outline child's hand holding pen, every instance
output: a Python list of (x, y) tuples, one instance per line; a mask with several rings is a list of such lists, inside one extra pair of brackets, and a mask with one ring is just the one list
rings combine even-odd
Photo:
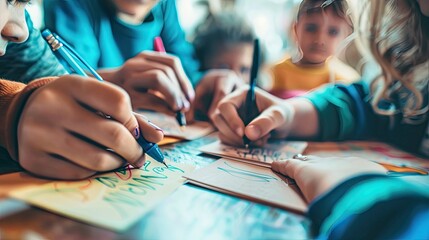
[[(62, 62), (66, 68), (73, 72), (78, 73), (79, 75), (87, 77), (87, 73), (85, 69), (90, 73), (100, 82), (105, 82), (103, 78), (68, 44), (64, 41), (61, 37), (47, 29), (42, 32), (42, 35), (50, 46), (53, 51), (58, 53), (57, 56)], [(138, 143), (147, 154), (157, 161), (164, 164), (168, 168), (164, 160), (164, 156), (156, 143), (151, 142), (144, 138), (144, 136), (140, 134), (140, 129), (138, 125), (131, 130), (135, 137)], [(102, 111), (97, 111), (98, 114), (107, 119), (112, 119), (111, 115)], [(144, 161), (141, 160), (132, 164), (133, 166), (138, 168), (141, 167)], [(157, 130), (161, 130), (159, 128), (152, 124)], [(135, 115), (141, 116), (133, 112), (134, 116)], [(122, 104), (122, 101), (118, 102)], [(109, 149), (110, 151), (115, 150)]]
[[(19, 162), (23, 168), (39, 176), (62, 179), (82, 179), (99, 172), (112, 170), (121, 166), (126, 162), (140, 168), (145, 162), (145, 153), (136, 140), (139, 134), (143, 134), (146, 141), (157, 142), (163, 138), (163, 132), (157, 127), (132, 113), (130, 99), (124, 91), (112, 84), (99, 82), (93, 79), (72, 75), (66, 75), (36, 90), (28, 100), (22, 112), (18, 127), (18, 146)], [(96, 112), (102, 112), (111, 116), (111, 120), (101, 117)]]
[[(246, 127), (239, 115), (238, 110), (244, 103), (248, 92), (248, 87), (238, 89), (238, 90), (224, 98), (219, 104), (214, 119), (214, 123), (218, 129), (220, 138), (223, 142), (231, 145), (244, 146), (243, 137), (245, 134), (253, 145), (260, 146), (264, 145), (269, 138), (278, 138), (283, 139), (289, 136), (293, 137), (299, 134), (300, 137), (304, 136), (314, 136), (317, 131), (311, 124), (305, 124), (308, 119), (317, 118), (313, 105), (309, 101), (304, 104), (301, 100), (294, 99), (282, 100), (258, 88), (255, 88), (256, 104), (260, 113), (257, 117), (253, 118)], [(296, 108), (300, 108), (302, 112), (298, 114)]]
[[(165, 47), (164, 46), (163, 41), (161, 37), (156, 37), (154, 40), (154, 50), (157, 52), (162, 53), (166, 53)], [(181, 127), (186, 126), (186, 118), (183, 112), (183, 110), (180, 110), (176, 111), (176, 119)], [(188, 110), (190, 109), (185, 109)]]
[[(219, 132), (219, 137), (223, 142), (231, 145), (244, 146), (254, 145), (261, 146), (265, 144), (270, 137), (283, 138), (290, 135), (294, 132), (298, 132), (303, 136), (313, 136), (317, 130), (312, 127), (306, 126), (306, 120), (317, 118), (315, 111), (305, 111), (299, 116), (295, 114), (295, 100), (283, 100), (276, 97), (255, 87), (260, 61), (260, 53), (259, 40), (255, 38), (251, 73), (250, 78), (250, 86), (238, 90), (222, 99), (219, 103), (212, 119)], [(313, 105), (309, 102), (300, 104), (300, 108), (313, 110)], [(306, 114), (314, 114), (311, 116)]]
[(292, 112), (288, 112), (288, 108), (283, 109), (281, 106), (281, 100), (274, 97), (268, 93), (257, 88), (255, 90), (257, 110), (261, 113), (249, 121), (249, 122), (246, 126), (239, 114), (239, 111), (244, 104), (248, 94), (249, 87), (245, 87), (237, 90), (223, 99), (219, 104), (215, 112), (214, 123), (219, 131), (219, 136), (222, 142), (231, 145), (240, 146), (244, 146), (244, 135), (250, 140), (251, 145), (262, 146), (266, 143), (268, 139), (274, 135), (281, 137), (285, 137), (288, 131), (280, 128), (287, 127), (286, 121)]
[(147, 109), (174, 115), (179, 111), (188, 112), (195, 96), (195, 93), (191, 83), (184, 71), (180, 61), (177, 57), (168, 54), (156, 52), (145, 51), (141, 53), (125, 62), (123, 66), (114, 71), (108, 72), (101, 70), (99, 72), (105, 80), (112, 82), (126, 90), (131, 97), (133, 109)]

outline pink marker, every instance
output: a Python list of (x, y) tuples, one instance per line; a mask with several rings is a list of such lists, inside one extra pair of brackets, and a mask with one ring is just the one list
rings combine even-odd
[(162, 52), (164, 53), (166, 52), (161, 36), (160, 38), (159, 36), (154, 38), (154, 50), (158, 52)]
[[(158, 52), (166, 53), (166, 52), (161, 36), (160, 38), (159, 36), (154, 38), (154, 44), (153, 42), (154, 48), (154, 50)], [(186, 126), (186, 118), (182, 111), (177, 111), (176, 114), (176, 119), (181, 127)]]

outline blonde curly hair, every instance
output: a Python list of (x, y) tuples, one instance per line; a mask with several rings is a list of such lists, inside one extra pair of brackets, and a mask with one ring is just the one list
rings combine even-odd
[[(382, 75), (373, 80), (371, 85), (372, 93), (372, 98), (371, 103), (375, 112), (384, 115), (393, 115), (394, 113), (401, 112), (405, 118), (425, 114), (428, 110), (428, 103), (423, 101), (426, 94), (427, 96), (429, 76), (429, 59), (428, 18), (421, 14), (418, 3), (414, 0), (366, 0), (359, 19), (359, 34), (364, 43), (370, 50), (373, 57), (378, 63), (382, 70)], [(393, 106), (389, 109), (382, 109), (378, 106), (381, 100), (390, 100), (395, 95), (405, 102), (402, 106)]]

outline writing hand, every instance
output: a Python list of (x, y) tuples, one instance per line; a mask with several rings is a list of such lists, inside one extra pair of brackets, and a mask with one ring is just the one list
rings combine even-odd
[(167, 113), (172, 115), (177, 111), (188, 111), (191, 103), (194, 100), (195, 94), (191, 83), (184, 71), (179, 58), (165, 53), (154, 52), (150, 51), (145, 51), (134, 57), (126, 61), (122, 67), (107, 75), (106, 72), (100, 71), (101, 74), (105, 79), (118, 85), (125, 89), (131, 97), (132, 105), (134, 109), (143, 108)]
[[(73, 75), (66, 75), (36, 90), (29, 98), (22, 112), (18, 127), (18, 144), (19, 162), (23, 168), (39, 176), (62, 179), (80, 179), (88, 177), (98, 172), (113, 170), (123, 165), (127, 162), (141, 167), (145, 160), (143, 151), (136, 141), (136, 133), (139, 126), (148, 141), (158, 142), (162, 139), (163, 133), (141, 118), (137, 117), (132, 114), (129, 96), (121, 89), (112, 84), (99, 82), (95, 80)], [(100, 116), (99, 112), (110, 115), (111, 119)]]
[(244, 145), (242, 140), (244, 133), (251, 142), (251, 145), (260, 146), (264, 145), (269, 138), (276, 138), (297, 137), (306, 139), (315, 137), (319, 132), (319, 124), (318, 113), (315, 107), (309, 100), (299, 97), (286, 100), (280, 99), (258, 88), (255, 88), (255, 95), (258, 111), (262, 113), (254, 119), (245, 127), (242, 120), (239, 116), (238, 110), (244, 103), (247, 95), (248, 87), (238, 89), (238, 90), (224, 98), (218, 105), (213, 117), (213, 121), (220, 133), (220, 139), (225, 143), (240, 146)]
[(251, 140), (253, 145), (261, 146), (265, 144), (269, 137), (283, 138), (287, 136), (290, 128), (289, 120), (293, 118), (294, 111), (292, 107), (287, 104), (283, 101), (258, 88), (255, 89), (256, 99), (256, 103), (261, 114), (250, 122), (246, 127), (240, 117), (239, 118), (238, 110), (244, 103), (248, 90), (248, 86), (237, 90), (220, 101), (213, 117), (213, 122), (218, 129), (220, 138), (223, 142), (231, 145), (242, 146), (243, 144), (243, 135), (245, 134)]
[(308, 156), (308, 160), (304, 161), (297, 159), (293, 159), (282, 161), (276, 161), (272, 163), (272, 169), (275, 171), (285, 175), (294, 179), (308, 202), (310, 202), (320, 195), (328, 191), (347, 179), (357, 175), (372, 173), (386, 174), (386, 169), (380, 165), (371, 161), (355, 157), (345, 158), (334, 157), (324, 158), (313, 156)]

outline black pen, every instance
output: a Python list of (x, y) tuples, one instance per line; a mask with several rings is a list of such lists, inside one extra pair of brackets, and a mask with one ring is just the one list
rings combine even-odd
[[(104, 81), (102, 77), (82, 58), (80, 56), (75, 50), (56, 34), (47, 29), (45, 29), (42, 33), (43, 38), (47, 41), (52, 50), (53, 51), (58, 53), (57, 57), (59, 57), (66, 62), (71, 69), (77, 74), (83, 76), (88, 76), (79, 63), (82, 63), (95, 78), (100, 81)], [(159, 162), (163, 164), (168, 168), (168, 167), (164, 160), (164, 156), (156, 143), (148, 142), (143, 136), (141, 132), (137, 141), (144, 151), (146, 153), (154, 159)]]
[[(246, 127), (251, 121), (257, 117), (260, 113), (258, 109), (256, 100), (255, 91), (256, 81), (260, 64), (260, 46), (259, 39), (255, 39), (254, 44), (252, 64), (250, 77), (249, 88), (244, 104), (240, 108), (238, 112)], [(244, 133), (243, 137), (243, 141), (246, 148), (248, 148), (251, 141), (247, 137)]]

